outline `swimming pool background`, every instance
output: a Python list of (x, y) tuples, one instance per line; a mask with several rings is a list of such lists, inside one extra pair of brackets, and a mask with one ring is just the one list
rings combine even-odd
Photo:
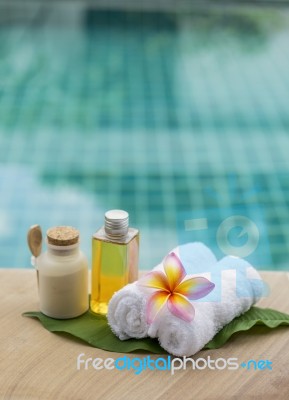
[[(217, 251), (216, 234), (220, 221), (230, 215), (243, 214), (256, 221), (261, 239), (252, 261), (261, 269), (286, 269), (289, 252), (289, 163), (288, 159), (289, 141), (289, 14), (287, 8), (279, 9), (263, 7), (194, 8), (189, 12), (138, 12), (89, 9), (84, 5), (69, 3), (65, 5), (27, 8), (25, 14), (11, 8), (8, 14), (1, 13), (0, 46), (0, 266), (5, 267), (30, 267), (30, 256), (26, 246), (26, 231), (31, 224), (39, 223), (44, 231), (50, 226), (64, 224), (74, 225), (80, 229), (83, 249), (90, 255), (90, 235), (102, 224), (103, 214), (107, 209), (122, 208), (129, 211), (132, 225), (141, 230), (141, 267), (149, 269), (180, 241), (183, 217), (209, 219), (210, 229), (200, 232), (193, 230), (185, 237), (190, 240), (202, 240)], [(241, 246), (244, 238), (237, 235), (233, 240)]]

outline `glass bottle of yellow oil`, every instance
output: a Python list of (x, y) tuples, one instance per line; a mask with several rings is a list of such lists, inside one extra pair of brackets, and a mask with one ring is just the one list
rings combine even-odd
[(108, 303), (113, 294), (127, 284), (132, 282), (138, 279), (139, 232), (137, 229), (129, 228), (129, 215), (126, 211), (120, 210), (110, 210), (105, 213), (105, 225), (98, 230), (93, 236), (92, 241), (92, 274), (91, 297), (90, 306), (92, 311), (96, 313), (107, 314)]

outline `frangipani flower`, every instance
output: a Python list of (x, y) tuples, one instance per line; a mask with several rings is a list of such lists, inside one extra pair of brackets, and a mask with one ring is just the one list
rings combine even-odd
[(207, 279), (202, 277), (191, 277), (186, 278), (186, 272), (181, 262), (175, 253), (171, 252), (165, 259), (163, 263), (164, 268), (164, 272), (160, 271), (153, 271), (147, 274), (139, 280), (138, 285), (148, 288), (155, 289), (154, 292), (148, 300), (146, 311), (147, 321), (150, 325), (161, 310), (166, 304), (170, 312), (177, 317), (185, 321), (190, 322), (194, 319), (195, 309), (189, 300), (197, 300), (207, 295), (214, 289), (215, 285)]

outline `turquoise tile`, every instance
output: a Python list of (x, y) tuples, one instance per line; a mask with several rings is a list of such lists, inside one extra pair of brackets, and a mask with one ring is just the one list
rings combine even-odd
[[(110, 208), (125, 208), (130, 212), (132, 224), (142, 231), (143, 249), (152, 249), (141, 254), (141, 265), (149, 268), (158, 262), (170, 245), (178, 244), (177, 220), (183, 211), (205, 215), (211, 209), (210, 219), (213, 225), (237, 209), (253, 219), (256, 206), (263, 210), (259, 233), (268, 239), (271, 258), (263, 268), (285, 269), (289, 254), (289, 157), (289, 121), (288, 112), (289, 94), (288, 9), (243, 6), (233, 9), (209, 8), (201, 10), (194, 8), (189, 12), (141, 12), (88, 9), (77, 11), (73, 3), (67, 2), (67, 8), (71, 13), (62, 13), (56, 4), (50, 6), (51, 20), (42, 20), (41, 13), (32, 21), (17, 21), (13, 24), (0, 24), (0, 266), (29, 267), (29, 253), (26, 248), (25, 233), (30, 224), (39, 223), (46, 229), (53, 224), (66, 223), (80, 227), (85, 251), (90, 255), (90, 236), (103, 222), (103, 213)], [(18, 252), (10, 251), (16, 243)], [(72, 13), (75, 19), (67, 20)]]

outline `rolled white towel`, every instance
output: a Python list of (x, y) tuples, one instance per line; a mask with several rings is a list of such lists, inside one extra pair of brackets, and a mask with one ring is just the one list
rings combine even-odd
[[(146, 321), (146, 317), (145, 313), (146, 303), (149, 293), (145, 293), (134, 283), (127, 285), (113, 295), (109, 303), (107, 316), (108, 322), (112, 330), (122, 341), (130, 338), (142, 338), (148, 336), (148, 332), (149, 326)], [(188, 273), (192, 274), (193, 272), (206, 271), (217, 262), (216, 258), (209, 248), (202, 243), (196, 242), (179, 246), (172, 250), (180, 257)], [(163, 269), (162, 262), (152, 270), (159, 270)], [(151, 336), (153, 332), (151, 328)]]
[[(148, 332), (151, 337), (158, 337), (161, 346), (170, 353), (176, 356), (190, 356), (196, 353), (200, 350), (215, 336), (217, 332), (236, 317), (242, 314), (246, 311), (262, 296), (263, 290), (263, 282), (258, 273), (251, 265), (244, 260), (233, 257), (225, 257), (217, 263), (211, 268), (211, 275), (210, 279), (216, 284), (215, 288), (209, 296), (197, 301), (192, 301), (195, 311), (195, 316), (192, 322), (188, 322), (184, 321), (171, 314), (166, 306), (163, 308), (155, 321), (151, 325)], [(207, 275), (197, 274), (201, 276), (207, 277)]]
[(111, 299), (109, 303), (107, 316), (109, 324), (112, 330), (122, 341), (130, 338), (142, 338), (147, 336), (148, 328), (149, 327), (146, 321), (145, 312), (146, 298), (135, 283), (132, 283), (127, 285), (122, 289), (116, 292)]
[(170, 313), (166, 307), (161, 311), (161, 315), (157, 322), (152, 324), (149, 331), (150, 337), (158, 337), (159, 342), (162, 347), (171, 354), (178, 356), (191, 356), (203, 348), (205, 344), (211, 340), (213, 333), (217, 331), (214, 320), (212, 307), (208, 307), (208, 303), (194, 303), (195, 313), (195, 319), (190, 323), (178, 318)]

